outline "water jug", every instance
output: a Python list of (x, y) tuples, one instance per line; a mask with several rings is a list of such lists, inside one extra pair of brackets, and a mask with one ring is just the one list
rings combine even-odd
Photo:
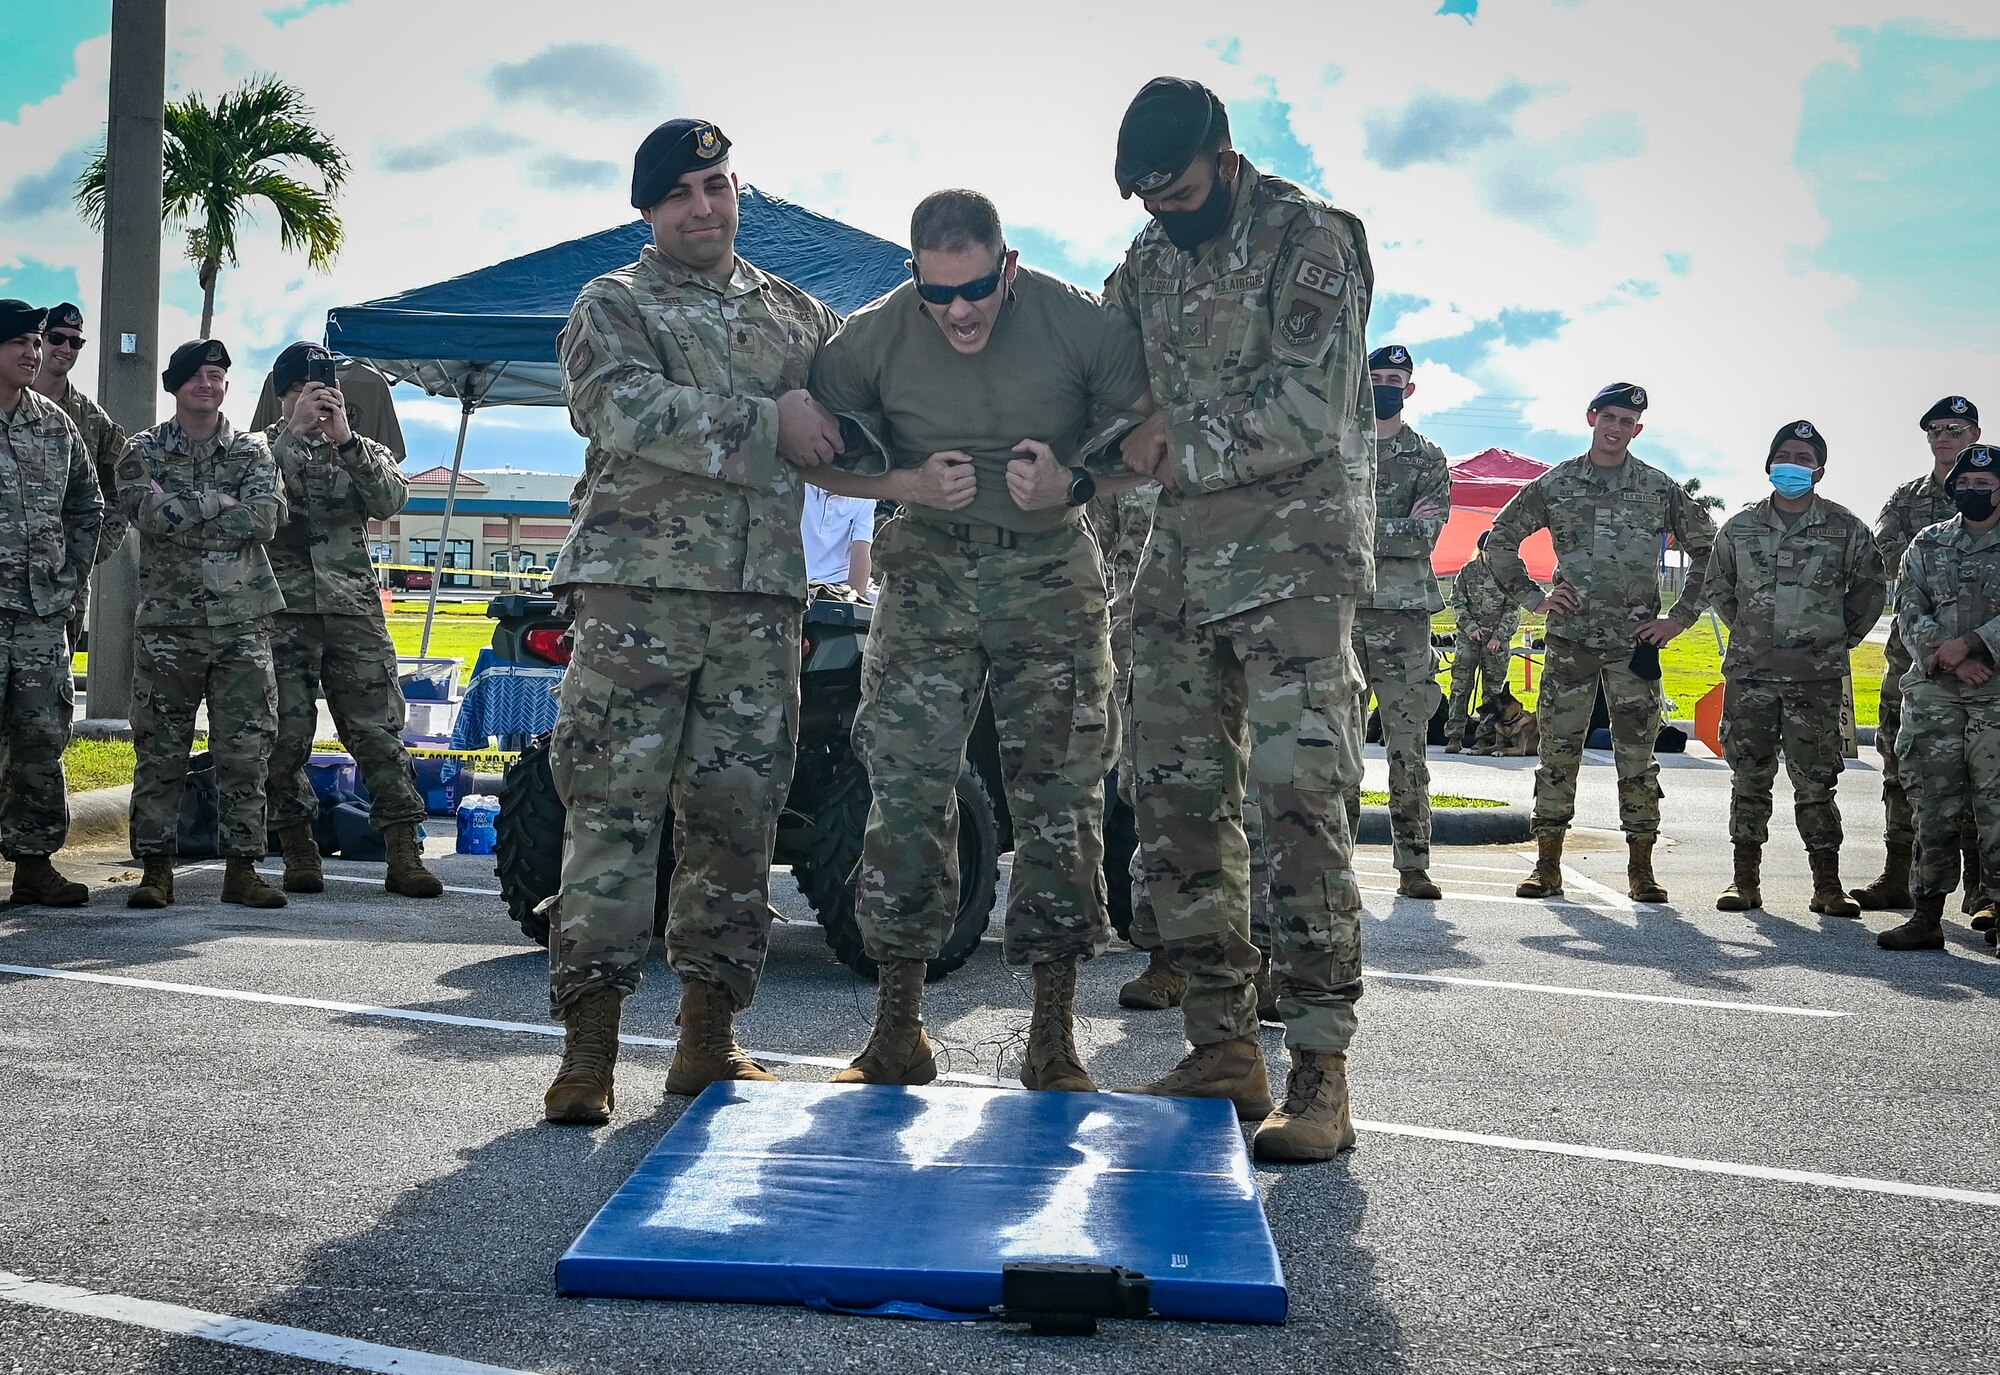
[(457, 810), (457, 828), (456, 851), (463, 854), (492, 855), (497, 847), (496, 823), (498, 804), (497, 797), (484, 794), (473, 794), (462, 800)]

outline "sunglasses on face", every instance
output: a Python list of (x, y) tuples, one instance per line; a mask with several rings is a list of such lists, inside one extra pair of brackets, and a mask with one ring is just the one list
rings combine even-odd
[(982, 301), (993, 295), (1003, 283), (1006, 269), (1006, 259), (1004, 251), (1000, 263), (991, 274), (957, 285), (943, 285), (924, 282), (913, 261), (911, 270), (917, 291), (922, 300), (933, 305), (946, 306), (961, 297), (968, 302)]
[(1927, 427), (1927, 434), (1934, 438), (1958, 439), (1970, 433), (1970, 426), (1963, 423), (1940, 423)]
[(46, 337), (49, 344), (53, 346), (81, 349), (87, 340), (79, 334), (51, 331)]

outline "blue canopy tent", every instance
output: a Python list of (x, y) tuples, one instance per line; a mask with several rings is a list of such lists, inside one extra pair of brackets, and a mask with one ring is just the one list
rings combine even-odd
[[(652, 235), (648, 224), (639, 221), (553, 246), (435, 284), (328, 312), (324, 342), (336, 353), (368, 360), (395, 381), (415, 384), (431, 395), (456, 397), (461, 403), (461, 421), (448, 485), (423, 642), (427, 652), (444, 554), (470, 419), (475, 410), (494, 405), (562, 405), (563, 399), (556, 340), (582, 287), (592, 278), (636, 260)], [(906, 278), (907, 249), (747, 185), (742, 188), (736, 250), (743, 258), (801, 287), (845, 315), (890, 290)]]

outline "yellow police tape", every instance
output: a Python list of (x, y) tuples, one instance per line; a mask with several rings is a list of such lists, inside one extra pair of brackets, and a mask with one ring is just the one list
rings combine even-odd
[(477, 769), (482, 764), (498, 765), (488, 772), (503, 772), (506, 766), (520, 757), (521, 752), (484, 749), (460, 749), (406, 746), (406, 751), (412, 757), (435, 758), (454, 758), (474, 761), (473, 767)]
[(552, 575), (547, 573), (513, 572), (454, 567), (436, 568), (430, 565), (415, 565), (392, 563), (377, 563), (371, 565), (374, 569), (413, 572), (438, 573), (449, 576), (483, 577), (502, 579), (517, 579), (547, 581)]

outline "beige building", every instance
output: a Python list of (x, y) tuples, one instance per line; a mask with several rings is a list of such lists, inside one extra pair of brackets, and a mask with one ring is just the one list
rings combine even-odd
[[(449, 531), (441, 529), (451, 469), (443, 465), (410, 475), (410, 496), (404, 511), (390, 520), (369, 522), (374, 558), (379, 563), (429, 566), (436, 557), (441, 534), (446, 536), (443, 567), (515, 572), (547, 570), (570, 532), (569, 494), (576, 475), (528, 472), (509, 468), (461, 471)], [(474, 578), (446, 573), (442, 587), (502, 591), (511, 584), (489, 577)], [(391, 572), (391, 586), (404, 587), (408, 574)], [(514, 585), (533, 589), (539, 582)]]

